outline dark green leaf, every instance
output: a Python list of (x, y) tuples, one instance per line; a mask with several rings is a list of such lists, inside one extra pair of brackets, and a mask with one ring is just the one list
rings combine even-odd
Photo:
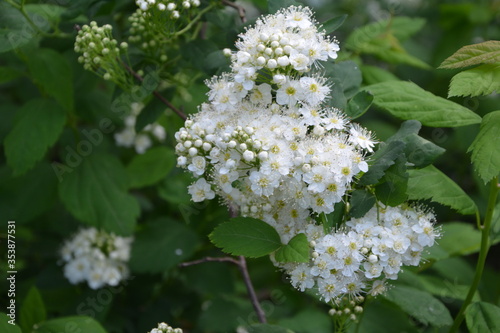
[(494, 333), (500, 331), (500, 308), (496, 305), (484, 302), (476, 302), (469, 305), (466, 310), (466, 323), (468, 328), (471, 333)]
[(349, 213), (351, 217), (358, 218), (362, 217), (372, 208), (376, 201), (376, 199), (374, 195), (363, 189), (359, 189), (352, 192), (350, 201), (351, 207)]
[(374, 95), (374, 99), (373, 103), (377, 106), (388, 111), (393, 115), (404, 120), (416, 119), (426, 126), (437, 127), (456, 127), (479, 123), (481, 121), (481, 117), (463, 106), (447, 100), (424, 90), (417, 85), (411, 82), (401, 81), (387, 81), (365, 87), (362, 89), (370, 92)]
[(74, 99), (72, 71), (67, 59), (59, 53), (51, 49), (38, 49), (36, 56), (27, 57), (28, 61), (27, 63), (34, 82), (44, 91), (49, 95), (55, 98), (58, 103), (67, 111), (72, 111), (74, 106)]
[(368, 85), (379, 83), (381, 82), (394, 80), (398, 81), (400, 79), (390, 72), (381, 68), (369, 65), (362, 65), (361, 68), (363, 78), (364, 82)]
[(455, 75), (451, 80), (448, 95), (448, 97), (457, 96), (471, 96), (473, 97), (483, 95), (487, 95), (500, 90), (500, 64), (492, 65), (494, 64), (486, 64), (475, 68), (464, 71)]
[(48, 148), (52, 146), (58, 139), (64, 127), (66, 120), (66, 115), (63, 109), (59, 105), (48, 99), (33, 99), (28, 102), (20, 109), (12, 131), (7, 136), (4, 142), (6, 155), (8, 164), (14, 171), (14, 175), (19, 175), (24, 173), (35, 165), (45, 154)]
[(139, 273), (158, 273), (170, 269), (185, 260), (191, 257), (199, 244), (199, 240), (197, 235), (185, 225), (170, 219), (162, 218), (145, 224), (143, 229), (136, 233), (130, 261), (130, 266), (133, 271)]
[(90, 317), (82, 316), (73, 316), (71, 317), (63, 317), (47, 321), (39, 325), (33, 332), (36, 333), (49, 333), (72, 332), (83, 332), (102, 333), (106, 333), (106, 331), (101, 325), (101, 324), (94, 319)]
[(458, 50), (451, 56), (443, 61), (439, 68), (453, 69), (454, 68), (461, 68), (481, 64), (495, 64), (500, 63), (500, 41), (491, 40), (484, 42), (465, 46)]
[(360, 91), (348, 102), (347, 107), (345, 111), (346, 115), (351, 119), (355, 119), (361, 116), (368, 110), (371, 105), (373, 101), (373, 96), (368, 92), (364, 91)]
[(150, 149), (143, 154), (136, 155), (132, 160), (127, 167), (127, 172), (129, 176), (130, 184), (130, 188), (138, 188), (154, 184), (166, 176), (171, 170), (174, 167), (176, 158), (173, 150), (163, 146), (159, 146)]
[(475, 228), (472, 224), (460, 222), (450, 222), (442, 225), (442, 230), (441, 234), (443, 235), (439, 242), (440, 247), (446, 251), (451, 255), (467, 255), (479, 251), (481, 242), (481, 232)]
[(393, 206), (393, 207), (401, 204), (407, 200), (408, 175), (406, 169), (406, 165), (407, 159), (403, 156), (399, 156), (396, 160), (394, 165), (390, 166), (385, 172), (384, 176), (380, 184), (375, 187), (375, 194), (378, 200), (386, 205)]
[(275, 325), (265, 324), (254, 324), (246, 328), (248, 332), (249, 333), (292, 333), (294, 332), (286, 328)]
[(159, 100), (155, 98), (144, 107), (144, 108), (136, 118), (135, 129), (136, 132), (139, 132), (146, 126), (157, 121), (160, 116), (165, 113), (167, 109), (164, 103)]
[(234, 255), (240, 255), (252, 258), (260, 257), (268, 254), (276, 250), (282, 245), (279, 235), (273, 227), (263, 221), (252, 218), (238, 217), (240, 218), (234, 218), (227, 222), (221, 224), (215, 228), (213, 232), (209, 235), (211, 241), (225, 252)]
[(21, 76), (23, 74), (17, 70), (13, 68), (0, 66), (0, 84), (8, 82), (13, 80)]
[(294, 0), (268, 0), (268, 11), (271, 15), (272, 14), (283, 8), (286, 8), (293, 5), (298, 6), (302, 5), (301, 3)]
[(400, 333), (404, 332), (409, 333), (415, 333), (420, 332), (411, 324), (407, 315), (398, 307), (394, 304), (382, 298), (376, 298), (364, 305), (364, 310), (359, 325), (357, 328), (357, 333)]
[(376, 184), (383, 177), (384, 173), (390, 166), (394, 164), (396, 159), (403, 154), (405, 146), (404, 142), (395, 140), (385, 145), (380, 145), (380, 148), (375, 152), (371, 158), (372, 162), (370, 166), (368, 171), (360, 178), (359, 183), (361, 185), (367, 185)]
[(344, 89), (341, 82), (339, 78), (334, 78), (330, 80), (328, 80), (332, 83), (331, 88), (330, 95), (336, 97), (328, 99), (328, 106), (336, 108), (341, 110), (345, 110), (347, 106), (347, 100), (344, 94)]
[(493, 111), (484, 116), (481, 125), (480, 130), (474, 141), (467, 151), (472, 153), (471, 159), (475, 169), (482, 180), (486, 183), (499, 174), (500, 170), (500, 111)]
[(325, 216), (325, 217), (322, 221), (323, 226), (325, 234), (327, 234), (331, 232), (332, 228), (334, 228), (340, 226), (343, 221), (345, 214), (346, 205), (342, 200), (334, 205), (334, 211), (331, 213)]
[(320, 309), (305, 309), (297, 314), (292, 315), (294, 316), (278, 321), (279, 325), (285, 327), (296, 330), (297, 332), (306, 333), (333, 332), (333, 322), (329, 316), (326, 312)]
[(22, 304), (20, 311), (20, 317), (19, 323), (24, 332), (30, 332), (36, 324), (43, 322), (46, 318), (46, 311), (44, 303), (40, 294), (37, 288), (33, 286), (30, 289)]
[(23, 6), (28, 14), (36, 19), (36, 24), (41, 27), (45, 27), (45, 29), (49, 30), (49, 27), (57, 26), (60, 20), (61, 16), (66, 8), (52, 4), (28, 4)]
[(290, 240), (287, 245), (285, 245), (278, 249), (275, 253), (275, 257), (276, 261), (286, 263), (296, 262), (298, 263), (309, 262), (309, 243), (305, 234), (299, 233)]
[(121, 235), (129, 235), (133, 232), (140, 210), (136, 199), (127, 193), (128, 181), (125, 169), (119, 160), (109, 155), (95, 153), (85, 157), (78, 156), (80, 161), (71, 166), (65, 166), (69, 173), (63, 177), (59, 187), (60, 198), (70, 212), (78, 219), (90, 225), (103, 228), (108, 231)]
[(197, 321), (197, 326), (202, 327), (201, 332), (237, 332), (237, 326), (246, 325), (247, 321), (250, 321), (250, 315), (253, 311), (247, 299), (247, 301), (233, 297), (223, 297), (217, 296), (212, 301), (208, 302), (206, 308), (201, 313)]
[(438, 300), (428, 293), (414, 288), (398, 285), (397, 287), (391, 288), (386, 293), (385, 298), (401, 307), (401, 309), (416, 319), (425, 324), (429, 324), (433, 326), (440, 327), (451, 325), (453, 320), (447, 308)]
[(449, 206), (464, 215), (475, 214), (477, 208), (473, 200), (452, 180), (438, 169), (431, 165), (421, 169), (408, 170), (410, 177), (408, 181), (408, 195), (410, 200), (430, 199), (441, 204)]
[[(9, 317), (6, 313), (2, 312), (0, 312), (0, 331), (4, 333), (22, 333), (21, 329), (20, 328), (16, 323), (15, 316), (15, 309), (12, 313), (12, 317)], [(6, 307), (11, 306), (9, 303)], [(9, 311), (9, 309), (6, 310)]]
[(30, 24), (20, 11), (9, 4), (5, 0), (0, 3), (0, 53), (7, 52), (24, 46), (36, 40), (37, 35), (39, 35), (38, 31), (33, 27)]
[(328, 20), (326, 22), (322, 23), (321, 28), (325, 30), (325, 34), (329, 34), (335, 31), (343, 24), (345, 20), (348, 16), (347, 14), (343, 14), (343, 15), (338, 16)]
[[(340, 80), (343, 90), (345, 97), (349, 99), (355, 95), (358, 91), (361, 84), (362, 80), (361, 72), (358, 65), (352, 61), (343, 61), (334, 64), (330, 63), (325, 63), (325, 76), (332, 79), (336, 79)], [(337, 96), (332, 91), (332, 96)]]

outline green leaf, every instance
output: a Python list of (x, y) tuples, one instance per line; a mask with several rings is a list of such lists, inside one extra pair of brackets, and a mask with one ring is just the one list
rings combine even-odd
[(273, 14), (279, 10), (283, 8), (286, 8), (293, 5), (298, 6), (302, 5), (302, 4), (294, 0), (268, 0), (268, 13)]
[(409, 333), (415, 333), (420, 332), (411, 324), (407, 315), (399, 308), (394, 304), (381, 297), (375, 298), (364, 306), (364, 310), (362, 315), (362, 319), (356, 329), (357, 333), (400, 333), (404, 332)]
[(327, 215), (323, 213), (319, 216), (325, 215), (321, 222), (323, 225), (324, 230), (325, 234), (327, 234), (331, 232), (332, 228), (340, 226), (343, 221), (343, 219), (345, 215), (346, 204), (342, 201), (338, 202), (334, 205), (334, 211), (331, 213)]
[(468, 67), (469, 66), (481, 64), (496, 64), (500, 63), (500, 41), (495, 41), (494, 40), (465, 46), (461, 48), (452, 55), (443, 61), (439, 67), (448, 69)]
[(39, 35), (38, 31), (30, 25), (30, 24), (20, 11), (5, 1), (1, 1), (0, 4), (0, 53), (2, 53), (17, 49), (30, 43)]
[(320, 30), (323, 29), (327, 35), (335, 31), (343, 24), (345, 20), (348, 16), (347, 14), (344, 14), (339, 16), (332, 18), (321, 24)]
[(479, 251), (481, 242), (481, 232), (475, 228), (472, 224), (460, 222), (450, 222), (442, 224), (442, 230), (441, 234), (443, 235), (439, 242), (440, 247), (451, 255), (466, 255), (477, 252)]
[(385, 172), (384, 176), (380, 184), (375, 187), (375, 194), (378, 200), (386, 205), (393, 206), (393, 207), (401, 204), (407, 200), (408, 176), (406, 166), (407, 159), (403, 156), (399, 156), (396, 160), (394, 165), (390, 166)]
[(37, 288), (33, 286), (30, 289), (22, 304), (20, 311), (20, 318), (19, 322), (21, 327), (24, 332), (31, 332), (32, 328), (37, 324), (43, 322), (46, 318), (46, 311), (44, 303), (40, 294)]
[(405, 120), (414, 119), (419, 120), (423, 125), (434, 127), (456, 127), (479, 123), (481, 121), (481, 117), (465, 107), (435, 95), (422, 89), (417, 85), (411, 82), (401, 81), (387, 81), (361, 88), (374, 94), (374, 104), (379, 107), (386, 110), (396, 117)]
[(209, 236), (211, 241), (225, 252), (234, 255), (240, 255), (252, 258), (260, 257), (268, 254), (276, 250), (282, 245), (280, 237), (274, 228), (265, 222), (257, 219), (245, 217), (239, 217), (218, 225)]
[[(341, 85), (343, 89), (344, 94), (346, 98), (350, 98), (354, 96), (358, 91), (361, 84), (362, 80), (361, 72), (358, 65), (352, 61), (344, 61), (333, 64), (331, 63), (324, 63), (325, 71), (325, 76), (334, 79), (340, 80)], [(333, 92), (331, 96), (337, 96)]]
[(57, 104), (50, 100), (44, 99), (33, 99), (28, 102), (20, 109), (12, 131), (6, 137), (4, 143), (7, 163), (14, 171), (14, 175), (19, 175), (24, 173), (35, 165), (45, 154), (48, 148), (52, 146), (58, 139), (64, 127), (66, 120), (66, 115), (63, 109)]
[(500, 90), (500, 64), (494, 65), (486, 64), (475, 68), (464, 71), (455, 75), (451, 80), (448, 95), (448, 97), (457, 96), (474, 96), (487, 95)]
[(472, 153), (471, 159), (475, 169), (482, 180), (486, 183), (499, 174), (500, 170), (500, 145), (498, 144), (500, 141), (500, 111), (496, 111), (486, 114), (483, 118), (479, 132), (475, 139), (467, 151)]
[(51, 320), (45, 322), (41, 324), (35, 329), (32, 331), (35, 333), (49, 333), (72, 332), (77, 332), (75, 331), (83, 332), (102, 333), (106, 333), (106, 330), (102, 327), (100, 323), (90, 317), (84, 316), (73, 316), (69, 317), (64, 317)]
[(371, 105), (373, 101), (373, 96), (368, 92), (364, 91), (360, 91), (348, 102), (347, 107), (345, 111), (346, 115), (351, 119), (355, 119), (361, 116), (368, 110)]
[(300, 263), (304, 263), (309, 261), (309, 243), (305, 234), (300, 233), (291, 238), (288, 244), (281, 247), (275, 252), (275, 257), (276, 261), (286, 263), (295, 262)]
[(397, 305), (404, 311), (416, 319), (425, 324), (429, 324), (433, 326), (440, 327), (451, 325), (453, 320), (447, 308), (438, 300), (429, 293), (414, 288), (398, 285), (397, 287), (391, 288), (386, 293), (385, 298)]
[(131, 255), (130, 266), (132, 271), (139, 273), (158, 273), (170, 269), (185, 260), (192, 256), (199, 244), (199, 239), (196, 233), (195, 233), (185, 225), (173, 220), (165, 218), (161, 218), (145, 224), (143, 229), (136, 233)]
[(78, 219), (90, 225), (102, 228), (120, 235), (129, 235), (133, 232), (140, 210), (136, 199), (127, 193), (128, 181), (125, 169), (118, 159), (110, 155), (95, 153), (81, 159), (80, 163), (71, 168), (71, 172), (62, 179), (59, 188), (59, 197), (69, 211)]
[(22, 74), (21, 72), (13, 68), (0, 66), (0, 84), (9, 82), (21, 76)]
[[(0, 331), (4, 333), (22, 333), (21, 329), (20, 328), (16, 323), (15, 325), (15, 320), (11, 317), (9, 317), (6, 313), (2, 312), (0, 312)], [(15, 313), (13, 313), (12, 316), (15, 317)], [(10, 306), (10, 304), (7, 305)]]
[(368, 85), (379, 83), (381, 82), (394, 80), (399, 81), (399, 78), (390, 72), (381, 68), (374, 66), (367, 65), (363, 65), (361, 68), (363, 78), (364, 82)]
[(160, 99), (155, 98), (147, 104), (144, 108), (139, 114), (136, 119), (135, 130), (137, 133), (141, 131), (149, 124), (153, 123), (158, 120), (161, 115), (165, 113), (166, 109), (165, 103), (164, 105), (162, 101), (158, 100)]
[(364, 186), (378, 183), (381, 178), (383, 177), (384, 173), (390, 166), (394, 164), (396, 159), (403, 154), (405, 146), (404, 142), (395, 140), (384, 145), (380, 145), (379, 149), (371, 156), (372, 163), (370, 166), (368, 171), (360, 178), (359, 183), (360, 185)]
[(267, 324), (254, 324), (246, 328), (248, 333), (292, 333), (294, 332), (286, 328), (275, 325)]
[(421, 169), (409, 170), (408, 171), (410, 177), (408, 183), (408, 195), (410, 200), (429, 199), (450, 207), (456, 210), (463, 215), (475, 214), (477, 208), (474, 202), (456, 183), (443, 173), (432, 165), (431, 165)]
[(359, 189), (352, 192), (350, 201), (351, 207), (349, 213), (351, 217), (358, 218), (362, 217), (372, 208), (376, 201), (376, 199), (374, 195), (363, 189)]
[(150, 149), (143, 154), (136, 155), (128, 165), (127, 168), (127, 172), (129, 176), (130, 184), (130, 188), (138, 188), (153, 184), (164, 178), (171, 170), (174, 167), (176, 158), (173, 150), (163, 146), (158, 146)]
[(500, 331), (500, 308), (496, 305), (484, 302), (475, 302), (468, 306), (465, 313), (466, 317), (466, 323), (468, 328), (471, 333), (494, 333)]
[(312, 309), (311, 308), (307, 308), (288, 318), (283, 319), (278, 322), (279, 325), (285, 327), (295, 330), (302, 333), (333, 332), (333, 322), (330, 316), (326, 312), (316, 308)]
[(27, 62), (33, 81), (49, 95), (55, 98), (58, 103), (67, 111), (72, 111), (74, 106), (74, 97), (72, 71), (69, 63), (63, 55), (51, 49), (38, 49), (36, 55), (36, 56), (27, 57)]

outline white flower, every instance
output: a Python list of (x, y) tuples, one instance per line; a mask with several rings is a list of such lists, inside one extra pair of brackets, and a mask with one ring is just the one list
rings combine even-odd
[(349, 141), (358, 146), (370, 152), (373, 152), (373, 147), (376, 142), (372, 139), (372, 133), (362, 128), (357, 124), (351, 124), (351, 126), (349, 132), (350, 136), (349, 137)]
[(202, 176), (205, 171), (206, 164), (206, 160), (204, 157), (200, 156), (195, 156), (194, 158), (193, 156), (192, 163), (188, 166), (188, 170), (189, 170), (194, 174), (198, 176)]
[(212, 199), (215, 197), (215, 193), (211, 188), (210, 184), (208, 184), (205, 178), (200, 178), (194, 183), (189, 186), (188, 189), (189, 194), (191, 194), (192, 200), (195, 202), (199, 202), (203, 201), (207, 199)]
[(280, 87), (276, 93), (276, 102), (280, 105), (294, 105), (298, 100), (302, 99), (303, 95), (303, 91), (299, 81), (290, 79)]
[(306, 264), (299, 264), (296, 268), (290, 271), (290, 278), (293, 286), (303, 292), (305, 289), (309, 289), (313, 287), (315, 283), (312, 275), (311, 275), (309, 266)]
[(329, 94), (330, 90), (328, 86), (323, 85), (323, 80), (317, 78), (309, 77), (302, 77), (300, 80), (300, 84), (303, 89), (304, 93), (303, 92), (304, 98), (303, 96), (304, 101), (310, 105), (316, 105), (322, 102), (326, 97)]

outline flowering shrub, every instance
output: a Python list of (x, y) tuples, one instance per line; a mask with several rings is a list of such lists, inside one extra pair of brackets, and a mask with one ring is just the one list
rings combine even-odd
[(170, 0), (42, 2), (6, 0), (0, 2), (0, 81), (2, 153), (0, 171), (0, 214), (7, 223), (0, 233), (6, 247), (1, 266), (4, 275), (0, 331), (8, 333), (77, 331), (101, 333), (112, 332), (367, 332), (493, 331), (500, 326), (497, 283), (500, 276), (494, 260), (500, 238), (498, 212), (499, 173), (500, 169), (498, 91), (500, 36), (496, 3), (393, 2), (311, 1), (278, 0), (235, 2), (228, 0)]

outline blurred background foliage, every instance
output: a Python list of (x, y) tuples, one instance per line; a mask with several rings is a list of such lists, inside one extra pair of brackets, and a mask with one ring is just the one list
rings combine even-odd
[[(37, 139), (24, 134), (15, 148), (39, 156), (26, 159), (33, 165), (20, 172), (7, 165), (4, 146), (0, 147), (0, 232), (2, 251), (0, 290), (7, 290), (5, 253), (6, 221), (16, 220), (17, 293), (18, 314), (26, 327), (31, 323), (24, 312), (45, 310), (47, 319), (78, 315), (91, 316), (109, 332), (146, 332), (162, 321), (190, 332), (234, 332), (236, 328), (257, 322), (238, 269), (226, 263), (205, 263), (179, 269), (179, 263), (204, 257), (223, 255), (206, 237), (218, 223), (228, 219), (227, 209), (215, 200), (208, 203), (192, 203), (187, 193), (191, 178), (175, 166), (173, 135), (184, 122), (170, 110), (150, 111), (151, 116), (166, 128), (167, 140), (141, 158), (131, 149), (115, 146), (112, 132), (105, 132), (100, 121), (108, 118), (115, 129), (123, 128), (123, 120), (112, 104), (122, 92), (112, 84), (83, 69), (73, 49), (75, 26), (94, 20), (100, 24), (111, 23), (115, 39), (126, 40), (128, 27), (127, 18), (137, 8), (132, 0), (41, 1), (26, 1), (27, 15), (40, 14), (36, 31), (22, 14), (9, 3), (13, 1), (0, 1), (0, 141), (4, 141), (13, 128), (22, 107), (30, 101), (48, 97), (64, 109), (63, 126), (53, 126), (61, 134), (33, 153)], [(312, 0), (300, 2), (313, 7), (319, 22), (347, 14), (343, 25), (334, 32), (341, 45), (340, 60), (352, 60), (361, 68), (362, 86), (396, 78), (411, 81), (438, 96), (446, 97), (450, 80), (458, 71), (436, 69), (442, 61), (464, 45), (500, 38), (500, 1), (360, 0)], [(128, 219), (135, 238), (130, 265), (132, 276), (117, 288), (91, 290), (84, 284), (73, 286), (64, 278), (59, 257), (61, 244), (84, 224), (99, 225), (106, 222), (95, 220), (87, 207), (71, 208), (71, 201), (80, 202), (84, 196), (96, 201), (116, 197), (116, 193), (127, 195), (122, 213)], [(238, 35), (262, 13), (267, 13), (267, 0), (237, 2), (246, 9), (248, 23), (242, 24), (235, 9), (221, 5), (204, 16), (198, 37), (180, 39), (167, 49), (168, 58), (177, 60), (164, 68), (159, 91), (176, 106), (191, 115), (206, 98), (204, 80), (227, 69), (228, 63), (220, 51), (224, 48), (233, 48)], [(416, 269), (407, 269), (394, 284), (425, 290), (444, 303), (452, 315), (457, 312), (471, 282), (480, 240), (473, 216), (463, 216), (444, 206), (432, 204), (445, 234), (428, 256), (429, 262)], [(269, 322), (300, 332), (332, 332), (333, 326), (327, 307), (313, 296), (296, 291), (267, 258), (248, 260), (249, 270)], [(462, 187), (483, 212), (487, 202), (486, 188), (482, 180), (474, 176), (467, 151), (478, 130), (479, 124), (455, 128), (423, 128), (419, 135), (447, 150), (434, 164)], [(368, 304), (357, 332), (435, 332), (435, 318), (422, 318), (408, 310), (389, 295), (374, 300)], [(498, 305), (500, 296), (499, 248), (493, 246), (477, 298)], [(373, 107), (357, 121), (375, 132), (381, 142), (397, 131), (402, 121)], [(85, 192), (84, 185), (69, 185), (63, 180), (95, 165), (101, 177), (94, 186), (104, 183), (109, 193)], [(466, 107), (482, 116), (500, 106), (498, 93), (482, 97), (452, 97), (453, 101)], [(384, 33), (365, 44), (353, 39), (359, 28), (386, 19), (389, 25), (406, 16), (402, 26)], [(91, 140), (82, 133), (100, 129), (102, 138), (92, 144), (88, 156), (71, 156), (82, 140)], [(148, 60), (131, 47), (130, 56), (134, 68), (146, 67)], [(76, 165), (70, 169), (56, 169), (53, 162), (68, 163), (68, 153)], [(500, 217), (497, 213), (492, 231), (500, 238)], [(16, 48), (12, 48), (12, 31), (17, 32)], [(8, 304), (6, 294), (1, 292), (1, 304)], [(125, 183), (123, 188), (114, 182), (115, 178)]]

